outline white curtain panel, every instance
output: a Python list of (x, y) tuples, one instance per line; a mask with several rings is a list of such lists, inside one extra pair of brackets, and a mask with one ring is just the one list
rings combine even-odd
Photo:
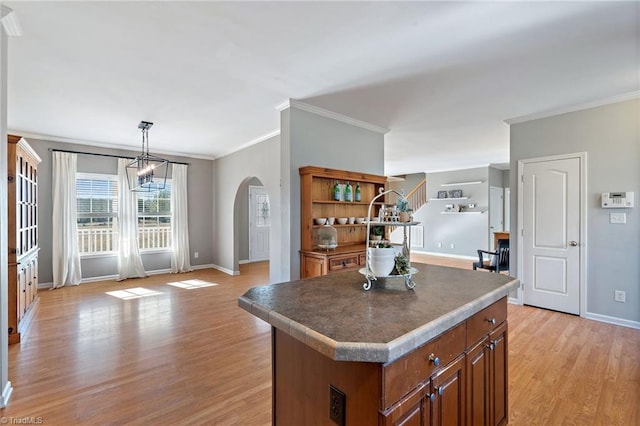
[(129, 184), (126, 169), (131, 160), (125, 159), (118, 159), (118, 228), (119, 232), (118, 237), (118, 282), (128, 278), (141, 277), (145, 277), (146, 273), (142, 261), (138, 245), (137, 202), (137, 193), (129, 190)]
[(187, 185), (187, 165), (173, 164), (172, 169), (171, 211), (173, 215), (172, 220), (172, 238), (171, 267), (172, 272), (174, 273), (191, 271), (188, 226), (188, 208)]
[(52, 152), (53, 162), (53, 172), (52, 187), (53, 206), (52, 229), (53, 245), (52, 250), (53, 288), (58, 288), (67, 285), (79, 285), (82, 277), (77, 235), (77, 207), (76, 186), (77, 154), (58, 152)]

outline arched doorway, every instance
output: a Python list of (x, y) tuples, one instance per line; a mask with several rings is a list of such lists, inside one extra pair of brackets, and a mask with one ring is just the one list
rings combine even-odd
[(241, 182), (236, 193), (234, 208), (234, 261), (236, 265), (248, 263), (268, 261), (270, 256), (271, 210), (268, 192), (259, 178), (255, 177), (247, 177)]

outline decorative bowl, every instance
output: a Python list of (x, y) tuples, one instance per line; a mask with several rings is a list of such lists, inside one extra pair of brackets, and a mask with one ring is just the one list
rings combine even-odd
[(314, 221), (317, 225), (325, 225), (327, 221), (327, 219), (325, 218), (315, 218)]
[(339, 217), (341, 218), (337, 218), (336, 220), (338, 224), (343, 225), (347, 223), (348, 219), (349, 218), (343, 217)]

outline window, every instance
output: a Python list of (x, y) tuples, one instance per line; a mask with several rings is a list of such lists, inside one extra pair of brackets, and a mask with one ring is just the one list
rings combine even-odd
[(79, 250), (80, 254), (114, 252), (117, 247), (117, 203), (117, 181), (115, 175), (104, 175), (84, 173), (78, 173), (76, 177), (77, 211), (77, 226)]
[(140, 250), (159, 249), (171, 248), (171, 180), (167, 179), (165, 189), (154, 192), (142, 192), (138, 193), (138, 242)]
[[(116, 175), (108, 175), (89, 173), (78, 173), (76, 179), (78, 241), (80, 254), (102, 254), (116, 252), (118, 244), (118, 226), (117, 222), (118, 202), (118, 184)], [(171, 182), (168, 178), (165, 190), (138, 193), (138, 243), (141, 251), (150, 250), (167, 249), (171, 247)]]

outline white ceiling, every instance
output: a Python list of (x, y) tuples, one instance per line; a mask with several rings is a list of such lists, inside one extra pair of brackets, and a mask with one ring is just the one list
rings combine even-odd
[(140, 148), (139, 120), (154, 121), (149, 138), (152, 152), (214, 158), (233, 152), (279, 129), (279, 113), (274, 107), (290, 98), (391, 129), (385, 138), (385, 173), (393, 174), (454, 169), (509, 162), (509, 131), (504, 119), (567, 107), (639, 90), (640, 2), (268, 2), (54, 2), (2, 2), (15, 10), (24, 34), (9, 41), (8, 126), (11, 131), (97, 145)]

